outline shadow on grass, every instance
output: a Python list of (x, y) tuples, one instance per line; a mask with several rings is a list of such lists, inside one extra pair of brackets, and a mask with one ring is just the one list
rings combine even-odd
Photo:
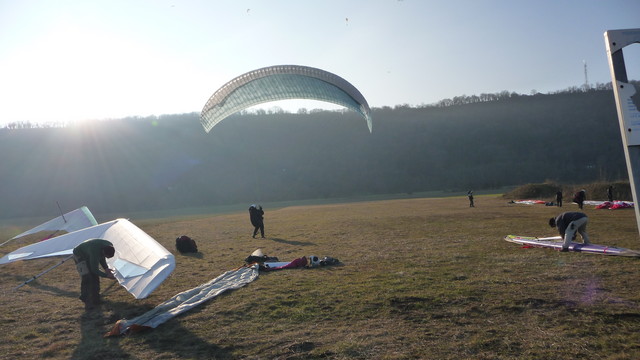
[(107, 321), (101, 306), (95, 310), (84, 312), (79, 318), (80, 329), (81, 337), (80, 342), (74, 351), (71, 358), (76, 359), (122, 359), (130, 357), (120, 347), (118, 342), (109, 341), (103, 338), (103, 324)]
[(178, 256), (178, 254), (182, 256), (195, 258), (199, 259), (203, 259), (204, 258), (204, 254), (200, 251), (196, 252), (198, 253), (182, 253), (178, 252), (177, 254)]
[(291, 245), (302, 246), (312, 246), (317, 244), (311, 242), (295, 241), (279, 238), (266, 238), (275, 242)]
[[(129, 303), (105, 301), (102, 307), (92, 311), (83, 313), (79, 318), (81, 329), (81, 339), (71, 358), (76, 359), (121, 359), (130, 358), (137, 350), (131, 351), (122, 348), (121, 341), (128, 337), (126, 343), (134, 348), (144, 347), (152, 349), (151, 353), (160, 354), (175, 354), (170, 358), (205, 358), (228, 359), (232, 358), (230, 350), (211, 343), (182, 326), (179, 321), (172, 319), (163, 324), (160, 329), (151, 329), (128, 335), (104, 338), (104, 333), (114, 326), (121, 316), (135, 317), (134, 313), (145, 313), (153, 308), (149, 306), (143, 306), (133, 310)], [(110, 315), (102, 309), (110, 308), (116, 310)], [(116, 309), (126, 309), (126, 314)]]
[(172, 353), (178, 358), (211, 359), (230, 359), (234, 358), (229, 348), (223, 348), (216, 344), (211, 343), (206, 339), (201, 337), (181, 326), (179, 321), (171, 320), (164, 324), (165, 329), (170, 327), (172, 331), (164, 331), (160, 334), (155, 334), (153, 329), (144, 334), (140, 334), (149, 347), (154, 348), (156, 352), (161, 354)]
[[(40, 290), (40, 291), (47, 292), (54, 295), (67, 297), (72, 298), (77, 298), (80, 294), (80, 279), (78, 279), (78, 291), (68, 291), (58, 288), (54, 286), (44, 284), (39, 282), (35, 280), (24, 285), (24, 287), (29, 287)], [(15, 289), (16, 291), (20, 291), (20, 289)]]

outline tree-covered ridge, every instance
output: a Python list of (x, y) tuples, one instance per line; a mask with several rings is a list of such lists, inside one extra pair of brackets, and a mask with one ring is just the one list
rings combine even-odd
[(62, 200), (68, 209), (86, 205), (97, 213), (174, 208), (222, 204), (441, 190), (479, 189), (551, 180), (560, 183), (579, 183), (626, 178), (624, 156), (613, 95), (611, 90), (592, 90), (586, 91), (510, 96), (491, 101), (468, 102), (450, 106), (402, 106), (373, 109), (373, 132), (369, 133), (360, 115), (347, 111), (314, 111), (292, 114), (281, 112), (242, 113), (227, 118), (208, 134), (203, 130), (197, 113), (104, 121), (58, 128), (0, 129), (0, 197), (3, 201), (0, 218), (49, 214), (50, 205)]

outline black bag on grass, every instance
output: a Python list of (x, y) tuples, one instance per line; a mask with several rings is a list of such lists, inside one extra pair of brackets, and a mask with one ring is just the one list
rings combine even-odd
[(181, 253), (197, 253), (198, 251), (197, 246), (194, 240), (189, 237), (185, 235), (183, 235), (177, 238), (176, 239), (176, 249)]

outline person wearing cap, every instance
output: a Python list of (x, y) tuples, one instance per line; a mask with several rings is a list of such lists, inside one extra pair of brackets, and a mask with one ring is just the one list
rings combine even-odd
[(569, 246), (576, 235), (576, 232), (580, 234), (585, 245), (586, 244), (590, 244), (587, 232), (587, 228), (588, 218), (586, 214), (579, 212), (564, 212), (554, 218), (553, 217), (549, 219), (549, 225), (552, 227), (557, 227), (560, 235), (564, 237), (563, 247), (561, 251), (566, 252)]
[(254, 239), (259, 229), (262, 238), (264, 238), (264, 223), (263, 218), (264, 212), (261, 206), (259, 205), (252, 204), (249, 209), (250, 219), (251, 223), (254, 227), (253, 236)]
[[(81, 293), (80, 298), (85, 304), (85, 310), (91, 310), (100, 304), (100, 277), (114, 279), (113, 270), (109, 268), (106, 262), (106, 258), (112, 258), (115, 254), (115, 250), (112, 243), (103, 239), (89, 239), (76, 246), (73, 250), (74, 259), (76, 263), (76, 267), (81, 277)], [(100, 265), (105, 271), (100, 271)]]

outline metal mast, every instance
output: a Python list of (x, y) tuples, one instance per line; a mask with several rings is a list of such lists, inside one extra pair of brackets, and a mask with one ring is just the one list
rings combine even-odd
[(616, 30), (609, 30), (604, 33), (607, 54), (611, 71), (612, 83), (616, 104), (620, 129), (622, 138), (632, 194), (634, 202), (634, 207), (638, 229), (640, 232), (640, 205), (638, 201), (638, 191), (640, 187), (640, 99), (638, 99), (638, 90), (628, 81), (623, 52), (623, 48), (634, 43), (640, 43), (640, 28), (638, 29)]
[(586, 91), (590, 89), (590, 87), (588, 79), (587, 63), (586, 60), (583, 60), (584, 68), (584, 79), (585, 77), (584, 90)]

